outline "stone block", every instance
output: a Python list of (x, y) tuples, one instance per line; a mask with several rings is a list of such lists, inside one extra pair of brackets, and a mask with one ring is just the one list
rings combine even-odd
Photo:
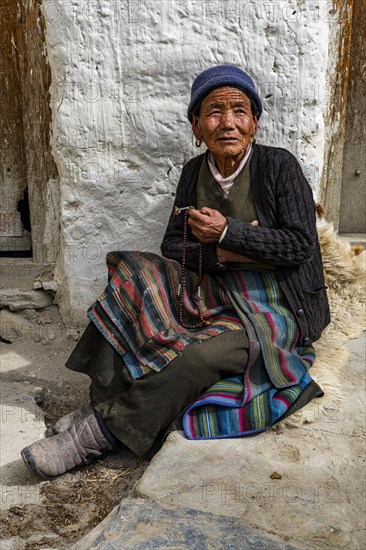
[(335, 399), (329, 391), (323, 398), (314, 400), (305, 407), (307, 418), (312, 417), (312, 422), (295, 429), (288, 429), (278, 426), (258, 436), (190, 442), (181, 432), (173, 432), (148, 467), (137, 485), (138, 494), (169, 507), (183, 507), (244, 520), (250, 526), (278, 536), (292, 544), (299, 545), (306, 541), (305, 548), (358, 550), (364, 546), (365, 489), (366, 481), (362, 474), (364, 453), (365, 405), (364, 379), (365, 375), (365, 334), (348, 345), (351, 356), (342, 376), (345, 397), (342, 401)]
[(45, 291), (41, 290), (24, 290), (13, 288), (9, 289), (0, 289), (0, 309), (6, 307), (13, 311), (17, 311), (25, 309), (40, 309), (48, 307), (53, 303), (53, 299), (52, 295)]
[(10, 289), (16, 287), (23, 290), (25, 289), (30, 290), (32, 289), (33, 283), (38, 274), (44, 267), (42, 263), (37, 263), (31, 258), (12, 258), (2, 257), (0, 260), (0, 285), (1, 289), (7, 288)]
[(41, 338), (40, 332), (34, 324), (28, 319), (18, 313), (14, 313), (6, 309), (0, 310), (0, 336), (7, 342), (14, 342), (20, 339), (27, 340), (30, 342), (39, 342)]
[(182, 508), (176, 510), (168, 509), (151, 500), (126, 498), (111, 513), (106, 519), (91, 532), (73, 546), (73, 550), (133, 550), (192, 549), (199, 550), (216, 549), (235, 550), (242, 548), (249, 550), (295, 550), (301, 548), (289, 545), (248, 527), (243, 521)]

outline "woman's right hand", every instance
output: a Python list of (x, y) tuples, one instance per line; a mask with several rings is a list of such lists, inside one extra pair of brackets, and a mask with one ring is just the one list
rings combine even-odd
[(189, 209), (188, 213), (189, 215), (188, 223), (192, 229), (192, 234), (202, 243), (218, 243), (222, 233), (227, 224), (227, 219), (217, 210), (206, 207), (202, 207), (199, 211), (194, 208)]

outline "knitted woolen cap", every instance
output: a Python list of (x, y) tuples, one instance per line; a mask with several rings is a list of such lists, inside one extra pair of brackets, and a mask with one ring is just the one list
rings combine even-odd
[(195, 79), (191, 88), (191, 98), (187, 113), (189, 121), (192, 122), (192, 116), (202, 101), (210, 92), (216, 88), (224, 86), (231, 86), (241, 89), (256, 105), (258, 109), (257, 118), (259, 119), (263, 110), (261, 101), (251, 77), (245, 72), (237, 66), (229, 64), (222, 64), (207, 69), (200, 73)]

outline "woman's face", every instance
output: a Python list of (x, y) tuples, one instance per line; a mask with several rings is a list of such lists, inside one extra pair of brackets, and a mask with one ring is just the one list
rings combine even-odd
[(214, 90), (202, 100), (199, 116), (193, 116), (192, 129), (196, 139), (204, 138), (203, 139), (208, 149), (215, 155), (226, 157), (235, 157), (243, 155), (256, 132), (257, 128), (257, 120), (256, 116), (252, 114), (251, 106), (249, 98), (239, 89), (231, 87), (221, 87)]

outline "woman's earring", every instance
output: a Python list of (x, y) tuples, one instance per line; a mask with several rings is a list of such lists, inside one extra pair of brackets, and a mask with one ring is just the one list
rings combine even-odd
[(255, 135), (252, 135), (251, 140), (252, 143), (254, 144), (256, 142), (256, 138)]
[(196, 139), (195, 141), (195, 145), (198, 149), (200, 147), (203, 141), (203, 138), (198, 138), (200, 139)]

